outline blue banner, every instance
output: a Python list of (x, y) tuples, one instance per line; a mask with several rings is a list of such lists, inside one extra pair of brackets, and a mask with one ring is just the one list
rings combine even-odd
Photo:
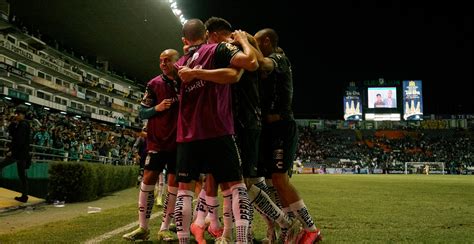
[(346, 95), (343, 100), (344, 106), (344, 120), (354, 120), (358, 121), (362, 120), (362, 109), (360, 96), (358, 92), (356, 91), (346, 91)]
[(423, 107), (422, 84), (422, 80), (403, 80), (403, 118), (406, 120), (421, 120), (423, 117)]

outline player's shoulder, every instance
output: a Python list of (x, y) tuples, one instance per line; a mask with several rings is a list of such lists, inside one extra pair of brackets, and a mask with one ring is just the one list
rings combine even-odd
[(270, 54), (269, 57), (270, 58), (275, 59), (273, 60), (279, 61), (288, 60), (288, 57), (286, 55), (279, 53), (273, 52), (275, 53)]
[(268, 56), (274, 62), (275, 66), (275, 70), (280, 71), (287, 71), (291, 69), (291, 64), (288, 57), (286, 55), (278, 53), (273, 53)]
[(161, 75), (161, 74), (151, 79), (147, 84), (147, 86), (154, 86), (158, 84), (160, 84), (164, 82), (163, 75)]
[(241, 50), (239, 48), (239, 47), (233, 44), (226, 42), (215, 43), (216, 52), (236, 53)]

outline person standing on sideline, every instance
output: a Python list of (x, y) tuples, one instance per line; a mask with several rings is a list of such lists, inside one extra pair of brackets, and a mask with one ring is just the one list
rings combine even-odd
[(173, 214), (177, 191), (177, 184), (175, 180), (176, 156), (176, 134), (178, 111), (178, 95), (179, 85), (177, 81), (177, 72), (174, 66), (179, 57), (179, 53), (173, 49), (166, 49), (160, 55), (160, 67), (163, 73), (148, 82), (139, 112), (142, 119), (148, 119), (147, 124), (147, 136), (146, 140), (147, 148), (147, 153), (144, 165), (144, 172), (139, 194), (139, 228), (122, 236), (124, 239), (133, 241), (138, 240), (148, 240), (150, 231), (148, 224), (154, 204), (154, 189), (160, 173), (161, 173), (167, 164), (168, 167), (168, 190), (163, 210), (162, 224), (158, 236), (160, 240), (168, 241), (177, 240), (176, 234), (168, 230)]
[(14, 198), (16, 200), (20, 202), (26, 203), (28, 200), (28, 187), (27, 170), (31, 164), (30, 146), (31, 140), (31, 129), (28, 121), (25, 119), (28, 109), (25, 105), (19, 105), (15, 111), (15, 116), (11, 122), (8, 128), (11, 139), (9, 150), (6, 155), (5, 159), (0, 166), (0, 170), (6, 166), (12, 163), (16, 162), (17, 166), (17, 170), (18, 176), (21, 182), (22, 195)]
[(292, 110), (293, 85), (291, 64), (287, 56), (276, 52), (278, 45), (278, 36), (275, 30), (268, 28), (259, 31), (255, 34), (255, 38), (264, 57), (259, 57), (260, 70), (262, 71), (262, 104), (263, 126), (262, 130), (263, 148), (262, 148), (267, 169), (271, 174), (273, 185), (276, 189), (283, 206), (283, 211), (287, 213), (290, 217), (298, 219), (304, 228), (293, 241), (293, 233), (288, 233), (286, 243), (313, 243), (319, 241), (321, 238), (320, 232), (314, 223), (303, 200), (299, 195), (295, 187), (290, 183), (289, 178), (288, 171), (292, 170), (292, 166), (295, 156), (298, 137), (298, 133)]

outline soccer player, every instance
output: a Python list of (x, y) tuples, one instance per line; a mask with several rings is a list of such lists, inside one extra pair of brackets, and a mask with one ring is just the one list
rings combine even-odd
[(176, 240), (177, 236), (172, 232), (168, 230), (171, 219), (173, 214), (177, 191), (177, 184), (175, 180), (176, 156), (176, 134), (178, 111), (178, 95), (179, 85), (177, 81), (177, 71), (174, 66), (179, 57), (178, 51), (171, 49), (166, 49), (160, 55), (160, 67), (163, 73), (148, 82), (144, 96), (141, 102), (140, 115), (141, 119), (148, 119), (147, 124), (147, 154), (144, 167), (144, 173), (139, 194), (139, 228), (131, 232), (124, 235), (123, 238), (131, 241), (138, 240), (147, 240), (149, 237), (149, 232), (148, 224), (153, 207), (154, 195), (154, 188), (160, 174), (167, 164), (168, 167), (168, 190), (163, 209), (163, 219), (159, 234), (159, 238), (165, 240)]
[[(217, 183), (224, 183), (229, 186), (234, 202), (232, 207), (237, 228), (236, 243), (246, 243), (248, 223), (250, 216), (250, 206), (245, 185), (242, 180), (238, 151), (233, 136), (234, 132), (231, 102), (231, 90), (230, 83), (236, 82), (241, 77), (235, 74), (235, 80), (222, 76), (222, 79), (211, 80), (205, 75), (201, 73), (205, 70), (233, 66), (253, 70), (259, 68), (255, 55), (245, 48), (241, 51), (235, 46), (229, 43), (205, 44), (206, 38), (206, 30), (204, 24), (199, 19), (190, 19), (183, 26), (183, 40), (185, 45), (189, 46), (188, 53), (177, 62), (180, 66), (179, 75), (183, 82), (181, 89), (181, 100), (178, 121), (177, 139), (178, 145), (177, 177), (179, 184), (178, 194), (175, 211), (175, 218), (180, 243), (188, 243), (190, 236), (189, 230), (191, 222), (191, 203), (193, 196), (193, 183), (197, 180), (202, 169), (206, 164)], [(203, 244), (206, 240), (196, 240)]]
[[(232, 85), (233, 95), (232, 93), (233, 102), (234, 124), (238, 144), (240, 149), (241, 155), (243, 175), (251, 202), (262, 215), (269, 225), (272, 225), (273, 232), (273, 222), (276, 221), (284, 231), (290, 227), (290, 223), (281, 209), (276, 206), (265, 192), (267, 189), (263, 175), (263, 167), (257, 167), (258, 160), (261, 125), (261, 115), (259, 91), (259, 83), (258, 72), (245, 70), (239, 82)], [(257, 55), (262, 55), (259, 50), (256, 42), (253, 36), (241, 31), (232, 32), (232, 27), (230, 23), (223, 18), (212, 17), (206, 21), (208, 37), (208, 43), (231, 42), (235, 42), (240, 43), (243, 38), (252, 43), (249, 48)], [(217, 241), (224, 242), (230, 242), (232, 226), (232, 221), (230, 213), (224, 212), (224, 231), (222, 237)], [(223, 192), (225, 209), (229, 211), (230, 198), (226, 188)], [(206, 201), (210, 195), (215, 196), (217, 192), (211, 192), (216, 189), (210, 184), (206, 184), (209, 190)], [(249, 229), (249, 242), (253, 239), (251, 235), (251, 229)], [(212, 182), (209, 179), (206, 183)], [(231, 38), (233, 33), (234, 39)]]
[(298, 137), (297, 132), (297, 127), (293, 117), (292, 107), (293, 84), (291, 66), (289, 59), (285, 56), (276, 52), (278, 45), (278, 34), (272, 29), (267, 28), (259, 31), (255, 34), (255, 38), (264, 57), (259, 57), (260, 68), (263, 73), (261, 83), (263, 87), (262, 92), (262, 111), (264, 124), (262, 129), (265, 163), (267, 163), (267, 168), (271, 173), (273, 185), (276, 188), (285, 212), (293, 214), (301, 223), (304, 229), (299, 234), (297, 239), (304, 243), (312, 243), (321, 239), (320, 231), (316, 227), (311, 216), (306, 207), (303, 200), (299, 195), (295, 188), (289, 181), (288, 171), (292, 170), (292, 166), (295, 155)]

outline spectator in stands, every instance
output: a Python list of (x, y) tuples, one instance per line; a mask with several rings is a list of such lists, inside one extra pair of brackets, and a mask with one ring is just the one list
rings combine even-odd
[(109, 144), (108, 144), (106, 139), (101, 139), (101, 141), (96, 144), (98, 144), (98, 148), (99, 160), (101, 163), (107, 163), (107, 156), (109, 149)]
[(93, 159), (94, 153), (95, 153), (94, 148), (94, 144), (91, 137), (88, 137), (85, 143), (84, 144), (84, 150), (83, 159), (88, 161)]
[(25, 203), (28, 201), (28, 182), (26, 170), (30, 167), (31, 163), (30, 146), (31, 131), (29, 123), (25, 118), (28, 108), (23, 105), (19, 105), (15, 111), (15, 115), (14, 119), (10, 124), (8, 128), (11, 139), (11, 143), (5, 159), (0, 166), (0, 171), (7, 165), (16, 162), (17, 164), (17, 168), (18, 176), (21, 182), (22, 188), (22, 196), (13, 198), (16, 200)]
[(69, 159), (73, 161), (78, 161), (80, 157), (79, 155), (80, 149), (80, 145), (78, 141), (75, 136), (75, 133), (72, 133), (70, 136), (70, 142), (69, 155)]
[(42, 159), (46, 159), (45, 154), (49, 151), (45, 148), (50, 146), (50, 139), (51, 141), (50, 135), (47, 130), (47, 128), (44, 124), (40, 126), (40, 131), (36, 132), (36, 133), (33, 138), (33, 140), (34, 144), (39, 146), (41, 147), (36, 149), (39, 154), (40, 154), (39, 158)]
[[(63, 153), (64, 148), (64, 144), (61, 131), (63, 129), (59, 126), (56, 126), (52, 131), (52, 137), (51, 135), (52, 141), (52, 145), (53, 149), (51, 153), (57, 155), (62, 155)], [(55, 160), (58, 158), (54, 158)]]

